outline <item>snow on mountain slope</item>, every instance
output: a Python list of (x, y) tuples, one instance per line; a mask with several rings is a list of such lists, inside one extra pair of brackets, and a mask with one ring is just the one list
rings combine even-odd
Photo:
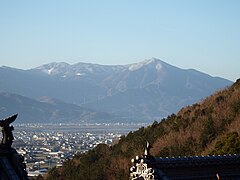
[(128, 69), (131, 71), (139, 70), (140, 69), (144, 67), (144, 66), (151, 65), (155, 67), (157, 71), (160, 71), (162, 68), (162, 64), (163, 62), (155, 58), (153, 58), (149, 60), (145, 60), (139, 63), (130, 64)]
[(102, 75), (107, 75), (111, 73), (115, 73), (120, 71), (124, 69), (123, 66), (110, 66), (94, 64), (86, 63), (79, 63), (71, 65), (66, 63), (52, 63), (48, 64), (45, 64), (34, 69), (37, 70), (43, 73), (53, 76), (68, 78), (71, 78), (77, 76), (84, 76), (99, 75), (104, 76)]
[(123, 65), (102, 65), (86, 63), (69, 64), (65, 63), (53, 63), (47, 64), (28, 70), (21, 70), (12, 68), (0, 67), (0, 75), (1, 89), (5, 91), (14, 93), (33, 98), (38, 98), (44, 96), (55, 98), (70, 103), (79, 105), (102, 112), (106, 112), (118, 117), (124, 117), (123, 119), (127, 121), (128, 117), (132, 117), (134, 121), (150, 121), (154, 118), (162, 117), (175, 112), (184, 106), (194, 103), (220, 89), (233, 83), (223, 78), (213, 77), (209, 75), (192, 69), (188, 70), (183, 69), (173, 66), (155, 58), (152, 58), (138, 63)]

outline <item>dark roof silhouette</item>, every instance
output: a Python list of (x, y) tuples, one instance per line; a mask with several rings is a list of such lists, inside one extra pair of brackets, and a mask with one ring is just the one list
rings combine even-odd
[(145, 154), (139, 158), (138, 156), (134, 159), (132, 159), (133, 165), (130, 169), (130, 179), (134, 180), (137, 179), (143, 179), (148, 180), (152, 179), (169, 180), (191, 179), (202, 180), (216, 180), (219, 178), (225, 180), (240, 180), (240, 155), (234, 155), (212, 156), (206, 156), (174, 157), (168, 158), (154, 157), (149, 154)]
[(25, 164), (23, 163), (24, 159), (23, 156), (19, 155), (15, 149), (11, 147), (13, 139), (15, 139), (13, 137), (12, 130), (14, 130), (13, 126), (8, 126), (16, 119), (17, 115), (18, 114), (16, 114), (0, 121), (0, 127), (2, 127), (2, 131), (3, 135), (2, 140), (0, 146), (0, 179), (3, 180), (23, 180), (28, 179)]

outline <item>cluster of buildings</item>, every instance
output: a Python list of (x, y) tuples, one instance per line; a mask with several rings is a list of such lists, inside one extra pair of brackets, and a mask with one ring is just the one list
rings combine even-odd
[(18, 153), (24, 156), (25, 161), (29, 177), (30, 176), (38, 176), (39, 174), (43, 174), (53, 167), (57, 166), (61, 166), (63, 162), (67, 159), (71, 159), (76, 153), (83, 153), (89, 150), (102, 143), (106, 144), (111, 145), (119, 139), (122, 134), (117, 132), (102, 131), (82, 132), (75, 129), (71, 130), (72, 129), (66, 130), (56, 128), (55, 130), (50, 130), (42, 126), (38, 128), (39, 127), (32, 127), (26, 126), (24, 129), (23, 126), (19, 128), (16, 127), (14, 131), (14, 141), (12, 147), (16, 149)]

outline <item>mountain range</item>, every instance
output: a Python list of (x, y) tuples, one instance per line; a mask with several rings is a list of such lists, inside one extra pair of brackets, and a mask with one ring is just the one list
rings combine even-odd
[(231, 81), (221, 78), (211, 76), (193, 69), (183, 69), (173, 66), (155, 58), (154, 58), (137, 63), (125, 65), (102, 65), (86, 63), (79, 63), (71, 65), (66, 63), (50, 63), (32, 69), (24, 70), (4, 66), (0, 68), (0, 100), (0, 115), (4, 116), (10, 113), (19, 113), (19, 121), (22, 122), (150, 122), (154, 120), (158, 120), (172, 113), (177, 112), (180, 108), (194, 103), (202, 99), (216, 91), (232, 84)]

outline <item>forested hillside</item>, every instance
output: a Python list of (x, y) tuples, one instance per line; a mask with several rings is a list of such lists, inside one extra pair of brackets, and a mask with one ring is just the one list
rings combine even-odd
[(173, 114), (164, 119), (160, 122), (154, 122), (150, 127), (141, 127), (138, 131), (132, 132), (120, 139), (119, 143), (111, 147), (102, 144), (85, 154), (76, 155), (72, 160), (69, 160), (64, 163), (63, 167), (52, 169), (46, 179), (107, 179), (111, 180), (115, 179), (124, 180), (129, 178), (129, 169), (131, 165), (131, 158), (142, 154), (147, 140), (153, 147), (151, 150), (151, 154), (155, 156), (188, 156), (192, 155), (223, 154), (231, 154), (240, 153), (240, 80), (237, 80), (232, 86), (228, 88), (215, 93), (199, 103), (181, 109), (177, 114)]

